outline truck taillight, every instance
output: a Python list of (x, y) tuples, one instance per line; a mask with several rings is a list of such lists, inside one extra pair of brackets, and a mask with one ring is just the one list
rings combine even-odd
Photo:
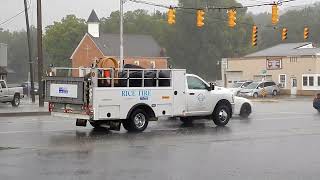
[(65, 109), (64, 112), (67, 113), (72, 113), (73, 112), (72, 109)]
[(52, 112), (54, 108), (54, 103), (49, 102), (48, 107), (49, 112)]
[(81, 108), (84, 110), (85, 110), (86, 114), (89, 115), (93, 115), (94, 109), (93, 111), (92, 105), (85, 105)]

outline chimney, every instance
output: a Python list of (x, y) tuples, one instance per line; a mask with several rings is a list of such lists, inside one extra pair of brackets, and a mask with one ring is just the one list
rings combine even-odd
[(93, 9), (87, 21), (88, 27), (88, 33), (94, 37), (99, 37), (99, 26), (100, 22), (98, 17), (95, 11)]

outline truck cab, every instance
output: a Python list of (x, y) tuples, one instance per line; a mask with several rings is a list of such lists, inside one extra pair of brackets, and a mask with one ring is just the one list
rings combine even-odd
[(121, 123), (127, 131), (136, 131), (140, 132), (145, 130), (149, 121), (154, 121), (161, 117), (179, 118), (188, 121), (199, 118), (210, 118), (217, 126), (223, 126), (227, 124), (232, 115), (234, 101), (233, 94), (228, 91), (215, 90), (214, 86), (209, 84), (197, 75), (189, 74), (183, 69), (122, 69), (122, 70), (110, 68), (92, 68), (86, 70), (85, 77), (46, 77), (45, 82), (45, 100), (49, 102), (49, 109), (53, 115), (67, 117), (77, 119), (77, 125), (86, 125), (87, 121), (94, 127), (105, 126), (113, 130), (119, 130)]

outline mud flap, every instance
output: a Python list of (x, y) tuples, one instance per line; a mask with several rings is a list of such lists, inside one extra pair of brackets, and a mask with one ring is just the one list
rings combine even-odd
[(121, 123), (120, 121), (108, 121), (109, 126), (109, 130), (111, 130), (120, 131)]
[(77, 119), (76, 122), (76, 126), (81, 126), (86, 127), (87, 121), (86, 119)]

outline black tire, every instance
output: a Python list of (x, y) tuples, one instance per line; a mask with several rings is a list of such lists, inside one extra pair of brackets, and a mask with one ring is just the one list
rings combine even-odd
[(14, 95), (13, 99), (11, 103), (13, 107), (18, 107), (20, 104), (20, 96), (18, 95)]
[(254, 98), (258, 98), (258, 93), (254, 93), (253, 96)]
[(279, 93), (275, 90), (274, 90), (272, 95), (275, 96), (279, 95), (277, 94)]
[(247, 103), (245, 103), (241, 106), (240, 113), (240, 117), (245, 118), (246, 118), (251, 114), (252, 110), (251, 105)]
[(229, 107), (227, 105), (223, 104), (218, 104), (213, 113), (213, 123), (214, 121), (215, 125), (220, 126), (225, 126), (229, 122), (231, 115), (231, 111)]
[(189, 117), (180, 117), (180, 121), (185, 124), (192, 124), (193, 123), (193, 119), (192, 119)]
[(131, 131), (131, 128), (129, 123), (127, 119), (126, 119), (122, 121), (122, 124), (125, 130), (130, 131)]
[(144, 110), (140, 109), (135, 109), (131, 114), (128, 120), (128, 131), (135, 132), (142, 132), (147, 128), (149, 120), (149, 116), (148, 115)]
[(95, 128), (101, 128), (101, 123), (98, 121), (89, 121), (90, 124)]

